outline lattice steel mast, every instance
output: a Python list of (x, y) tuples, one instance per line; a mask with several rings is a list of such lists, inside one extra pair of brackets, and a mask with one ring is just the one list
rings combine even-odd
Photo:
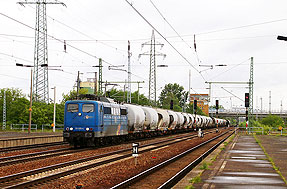
[(150, 45), (150, 52), (148, 53), (144, 53), (139, 55), (139, 56), (144, 55), (149, 55), (150, 57), (150, 63), (149, 80), (149, 100), (152, 101), (153, 99), (155, 105), (156, 103), (156, 58), (154, 57), (159, 56), (163, 56), (165, 57), (167, 55), (160, 53), (156, 53), (156, 45), (160, 45), (162, 47), (165, 45), (160, 43), (159, 43), (155, 41), (154, 29), (152, 32), (151, 41), (146, 43), (142, 44), (142, 48), (145, 45)]
[(61, 4), (65, 6), (65, 4), (61, 2), (46, 2), (46, 0), (38, 0), (35, 2), (18, 2), (19, 4), (24, 6), (24, 4), (36, 4), (36, 15), (35, 38), (34, 60), (33, 91), (33, 96), (34, 100), (48, 103), (49, 101), (49, 97), (48, 74), (48, 60), (47, 37), (47, 22), (46, 5), (49, 4)]
[(248, 114), (249, 126), (251, 122), (252, 121), (250, 121), (252, 117), (253, 113), (253, 83), (254, 85), (253, 76), (253, 57), (251, 57), (250, 68), (250, 72), (249, 87), (249, 103)]

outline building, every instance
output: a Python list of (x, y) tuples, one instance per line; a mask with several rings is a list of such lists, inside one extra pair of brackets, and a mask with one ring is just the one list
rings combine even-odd
[(81, 80), (80, 85), (80, 89), (87, 89), (88, 91), (87, 95), (88, 94), (94, 94), (95, 92), (95, 83), (94, 79), (92, 79), (88, 78), (88, 80), (83, 82)]
[(201, 109), (206, 115), (209, 115), (209, 107), (208, 103), (209, 95), (207, 94), (190, 94), (190, 103), (193, 104), (194, 100), (197, 100), (197, 107)]

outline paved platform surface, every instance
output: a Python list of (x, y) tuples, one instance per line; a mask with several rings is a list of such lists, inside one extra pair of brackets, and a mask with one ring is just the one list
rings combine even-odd
[[(230, 142), (227, 146), (221, 145), (217, 151), (210, 155), (209, 160), (203, 160), (206, 162), (211, 162), (213, 163), (208, 165), (208, 169), (204, 170), (200, 170), (200, 165), (192, 171), (176, 186), (173, 188), (183, 188), (186, 186), (190, 185), (189, 181), (200, 174), (201, 182), (192, 184), (194, 188), (202, 188), (206, 189), (211, 188), (228, 188), (237, 189), (250, 188), (254, 189), (269, 188), (287, 188), (287, 186), (279, 174), (276, 172), (261, 148), (255, 140), (253, 136), (243, 135), (237, 135), (232, 142)], [(272, 157), (276, 165), (276, 160), (269, 154), (272, 154), (281, 160), (281, 166), (287, 168), (287, 137), (283, 138), (273, 138), (271, 143), (264, 139), (265, 135), (258, 139), (263, 140), (270, 146), (266, 149), (267, 153)], [(272, 146), (275, 141), (278, 148), (272, 148)], [(211, 160), (217, 153), (218, 155), (215, 161)], [(263, 147), (265, 145), (263, 141), (262, 143)], [(283, 148), (280, 144), (281, 142), (284, 147)], [(276, 166), (280, 168), (278, 164)], [(282, 170), (285, 174), (284, 169)]]
[(1, 131), (0, 134), (0, 139), (13, 138), (26, 137), (30, 137), (47, 136), (60, 136), (64, 134), (61, 132), (54, 132), (56, 133), (50, 132), (31, 132), (29, 135), (27, 131), (25, 132), (11, 132)]

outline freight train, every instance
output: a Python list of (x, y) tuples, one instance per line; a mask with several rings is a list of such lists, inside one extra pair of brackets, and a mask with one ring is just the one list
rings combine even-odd
[(91, 100), (74, 100), (70, 101), (67, 101), (65, 105), (64, 126), (63, 136), (64, 140), (75, 146), (97, 146), (112, 143), (116, 143), (130, 139), (134, 139), (146, 137), (155, 136), (183, 131), (210, 128), (220, 126), (228, 126), (229, 122), (228, 120), (220, 119), (198, 115), (151, 107), (128, 104), (120, 104)]

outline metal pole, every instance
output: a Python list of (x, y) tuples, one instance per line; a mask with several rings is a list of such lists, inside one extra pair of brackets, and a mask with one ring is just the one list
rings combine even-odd
[(139, 81), (138, 83), (138, 100), (137, 101), (139, 105)]
[(53, 132), (55, 132), (56, 124), (56, 85), (54, 88), (54, 108), (53, 123)]
[(263, 112), (262, 105), (262, 97), (260, 98), (261, 104), (261, 114)]
[(130, 48), (130, 43), (128, 40), (128, 90), (127, 99), (127, 103), (131, 103), (131, 70), (130, 59), (131, 55)]
[(80, 83), (79, 79), (80, 71), (78, 71), (77, 82), (77, 100), (79, 96), (79, 94)]
[(31, 126), (32, 112), (32, 100), (33, 92), (32, 94), (33, 84), (33, 71), (31, 68), (31, 80), (30, 95), (30, 100), (29, 115), (29, 119), (28, 132), (30, 135), (31, 131)]
[(97, 72), (95, 72), (95, 76), (94, 85), (94, 94), (97, 95)]
[(269, 91), (269, 114), (271, 114), (271, 91)]
[(6, 128), (6, 92), (4, 88), (3, 101), (3, 123), (2, 130), (5, 130)]

